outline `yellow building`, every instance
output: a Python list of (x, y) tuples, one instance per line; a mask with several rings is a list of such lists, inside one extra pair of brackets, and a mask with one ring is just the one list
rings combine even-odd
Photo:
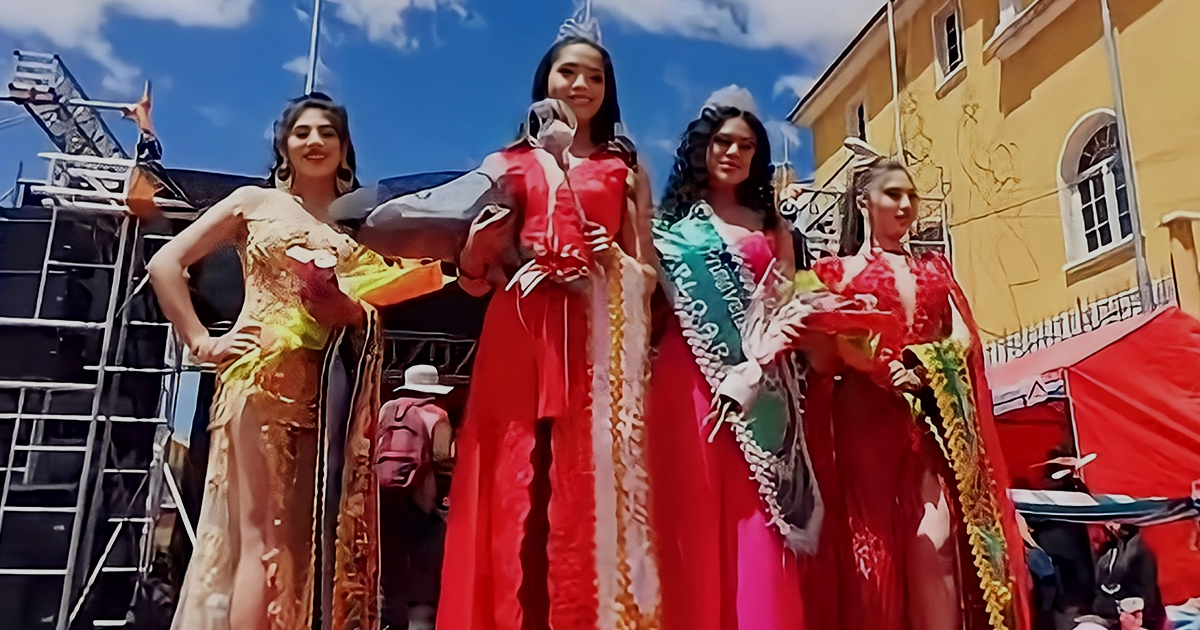
[[(858, 135), (883, 152), (904, 156), (921, 191), (934, 200), (932, 220), (946, 220), (953, 263), (987, 337), (1019, 353), (1094, 326), (1098, 319), (1125, 317), (1139, 311), (1130, 211), (1139, 206), (1147, 265), (1157, 304), (1173, 300), (1171, 245), (1162, 218), (1176, 211), (1200, 211), (1200, 40), (1194, 36), (1200, 21), (1200, 0), (1110, 0), (1139, 203), (1131, 203), (1119, 157), (1113, 83), (1102, 23), (1101, 0), (895, 0), (893, 19), (882, 9), (792, 111), (792, 122), (812, 130), (818, 189), (845, 188), (846, 136)], [(833, 197), (817, 195), (814, 209)]]

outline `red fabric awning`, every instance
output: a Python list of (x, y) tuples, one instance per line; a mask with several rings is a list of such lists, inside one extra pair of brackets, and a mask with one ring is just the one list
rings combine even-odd
[[(1005, 455), (1015, 477), (1020, 475), (1019, 463), (1038, 455), (1031, 450), (1045, 445), (1021, 436), (1046, 435), (1059, 413), (1064, 439), (1073, 430), (1080, 454), (1097, 453), (1097, 459), (1083, 470), (1084, 480), (1093, 492), (1146, 497), (1189, 497), (1193, 480), (1200, 479), (1200, 322), (1176, 308), (1167, 308), (1080, 335), (988, 371)], [(1172, 602), (1200, 595), (1200, 530), (1194, 522), (1147, 530), (1146, 537), (1157, 551), (1164, 596)], [(1058, 412), (1050, 404), (1065, 399)]]
[(1177, 309), (1172, 308), (1110, 324), (1090, 332), (1066, 339), (1047, 348), (1035, 351), (1020, 358), (1003, 364), (992, 366), (988, 369), (988, 378), (996, 405), (1030, 406), (1061, 393), (1061, 382), (1065, 370), (1080, 364), (1094, 355), (1109, 348), (1132, 333), (1140, 330), (1147, 324), (1161, 315), (1173, 312), (1182, 315)]

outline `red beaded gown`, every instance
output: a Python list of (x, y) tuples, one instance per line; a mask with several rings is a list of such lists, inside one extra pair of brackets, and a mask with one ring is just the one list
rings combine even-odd
[[(1014, 511), (1006, 495), (1008, 480), (998, 446), (977, 332), (967, 303), (946, 259), (938, 254), (904, 257), (915, 284), (915, 299), (906, 310), (893, 268), (881, 251), (855, 257), (821, 259), (813, 269), (828, 290), (848, 297), (870, 295), (896, 319), (889, 331), (880, 331), (870, 369), (843, 367), (832, 378), (810, 378), (809, 409), (806, 422), (817, 478), (827, 500), (820, 552), (806, 568), (805, 584), (810, 627), (834, 627), (850, 630), (914, 630), (910, 609), (917, 581), (938, 576), (910, 574), (906, 562), (930, 493), (930, 478), (949, 499), (952, 530), (950, 544), (957, 547), (957, 580), (963, 606), (962, 627), (972, 630), (987, 628), (1028, 629), (1023, 548), (1016, 530)], [(930, 387), (918, 395), (902, 395), (892, 384), (888, 364), (894, 359), (926, 369)], [(959, 343), (951, 338), (956, 308), (970, 331), (970, 343)]]
[[(631, 196), (630, 168), (620, 156), (600, 151), (571, 169), (567, 178), (543, 150), (522, 146), (505, 151), (507, 191), (520, 212), (520, 247), (530, 260), (507, 290), (496, 290), (488, 309), (476, 359), (452, 484), (438, 628), (448, 630), (519, 630), (524, 626), (576, 630), (656, 627), (659, 613), (657, 574), (649, 531), (642, 449), (641, 401), (647, 375), (651, 278), (614, 244), (606, 253), (594, 253), (584, 244), (584, 217), (616, 237)], [(541, 474), (548, 476), (548, 484), (534, 481)], [(538, 445), (549, 440), (548, 454)]]

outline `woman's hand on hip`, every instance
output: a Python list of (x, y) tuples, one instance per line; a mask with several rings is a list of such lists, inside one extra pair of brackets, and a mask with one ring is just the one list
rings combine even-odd
[(194, 357), (199, 361), (203, 363), (221, 364), (238, 358), (261, 346), (261, 329), (257, 326), (248, 326), (217, 337), (206, 335), (197, 340), (190, 349)]

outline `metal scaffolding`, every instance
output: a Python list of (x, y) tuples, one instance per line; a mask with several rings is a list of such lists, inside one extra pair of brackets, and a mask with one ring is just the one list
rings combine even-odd
[[(45, 181), (18, 181), (15, 207), (0, 210), (0, 354), (0, 611), (3, 630), (69, 630), (127, 626), (131, 602), (157, 583), (162, 558), (180, 562), (166, 572), (180, 578), (187, 537), (194, 547), (196, 536), (182, 499), (196, 499), (197, 461), (205, 447), (188, 448), (183, 494), (169, 464), (179, 464), (183, 448), (172, 439), (184, 371), (212, 369), (189, 363), (146, 285), (145, 262), (230, 185), (255, 185), (251, 178), (182, 171), (167, 173), (192, 184), (183, 191), (169, 187), (159, 194), (189, 201), (153, 198), (165, 217), (146, 223), (130, 211), (129, 182), (147, 166), (129, 159), (103, 121), (99, 111), (123, 109), (123, 104), (91, 101), (55, 55), (17, 52), (15, 76), (6, 100), (20, 104), (37, 120), (59, 151), (40, 155), (50, 163)], [(384, 379), (388, 393), (403, 382), (403, 369), (418, 363), (437, 366), (446, 384), (467, 385), (482, 316), (482, 303), (460, 293), (397, 309), (386, 341)], [(231, 276), (218, 283), (222, 299), (237, 289)], [(178, 544), (164, 552), (167, 531), (176, 534)], [(224, 299), (208, 302), (224, 318)], [(204, 299), (203, 279), (192, 287)], [(205, 275), (193, 268), (193, 282)]]
[[(145, 288), (145, 262), (170, 234), (153, 233), (128, 211), (125, 194), (135, 162), (125, 156), (90, 103), (56, 56), (17, 52), (17, 69), (8, 99), (25, 105), (63, 152), (41, 154), (50, 163), (45, 183), (23, 185), (17, 209), (0, 210), (0, 234), (12, 248), (0, 261), (27, 260), (40, 251), (40, 265), (0, 269), (4, 295), (0, 331), (10, 351), (21, 343), (51, 348), (46, 353), (6, 357), (0, 379), (0, 594), (6, 629), (121, 627), (137, 582), (153, 561), (154, 525), (164, 507), (175, 509), (170, 490), (175, 485), (166, 461), (180, 372), (179, 362), (170, 360), (175, 340)], [(172, 218), (190, 222), (195, 213), (181, 201), (155, 200)]]
[[(822, 184), (800, 184), (801, 194), (781, 202), (779, 208), (781, 215), (796, 227), (806, 242), (807, 250), (817, 258), (838, 255), (841, 237), (842, 213), (844, 209), (841, 205), (845, 190), (844, 181), (847, 177), (852, 160), (848, 160)], [(942, 187), (941, 196), (932, 194), (922, 198), (913, 227), (907, 238), (907, 245), (917, 254), (932, 251), (937, 251), (953, 261), (950, 228), (950, 202), (947, 187)]]

